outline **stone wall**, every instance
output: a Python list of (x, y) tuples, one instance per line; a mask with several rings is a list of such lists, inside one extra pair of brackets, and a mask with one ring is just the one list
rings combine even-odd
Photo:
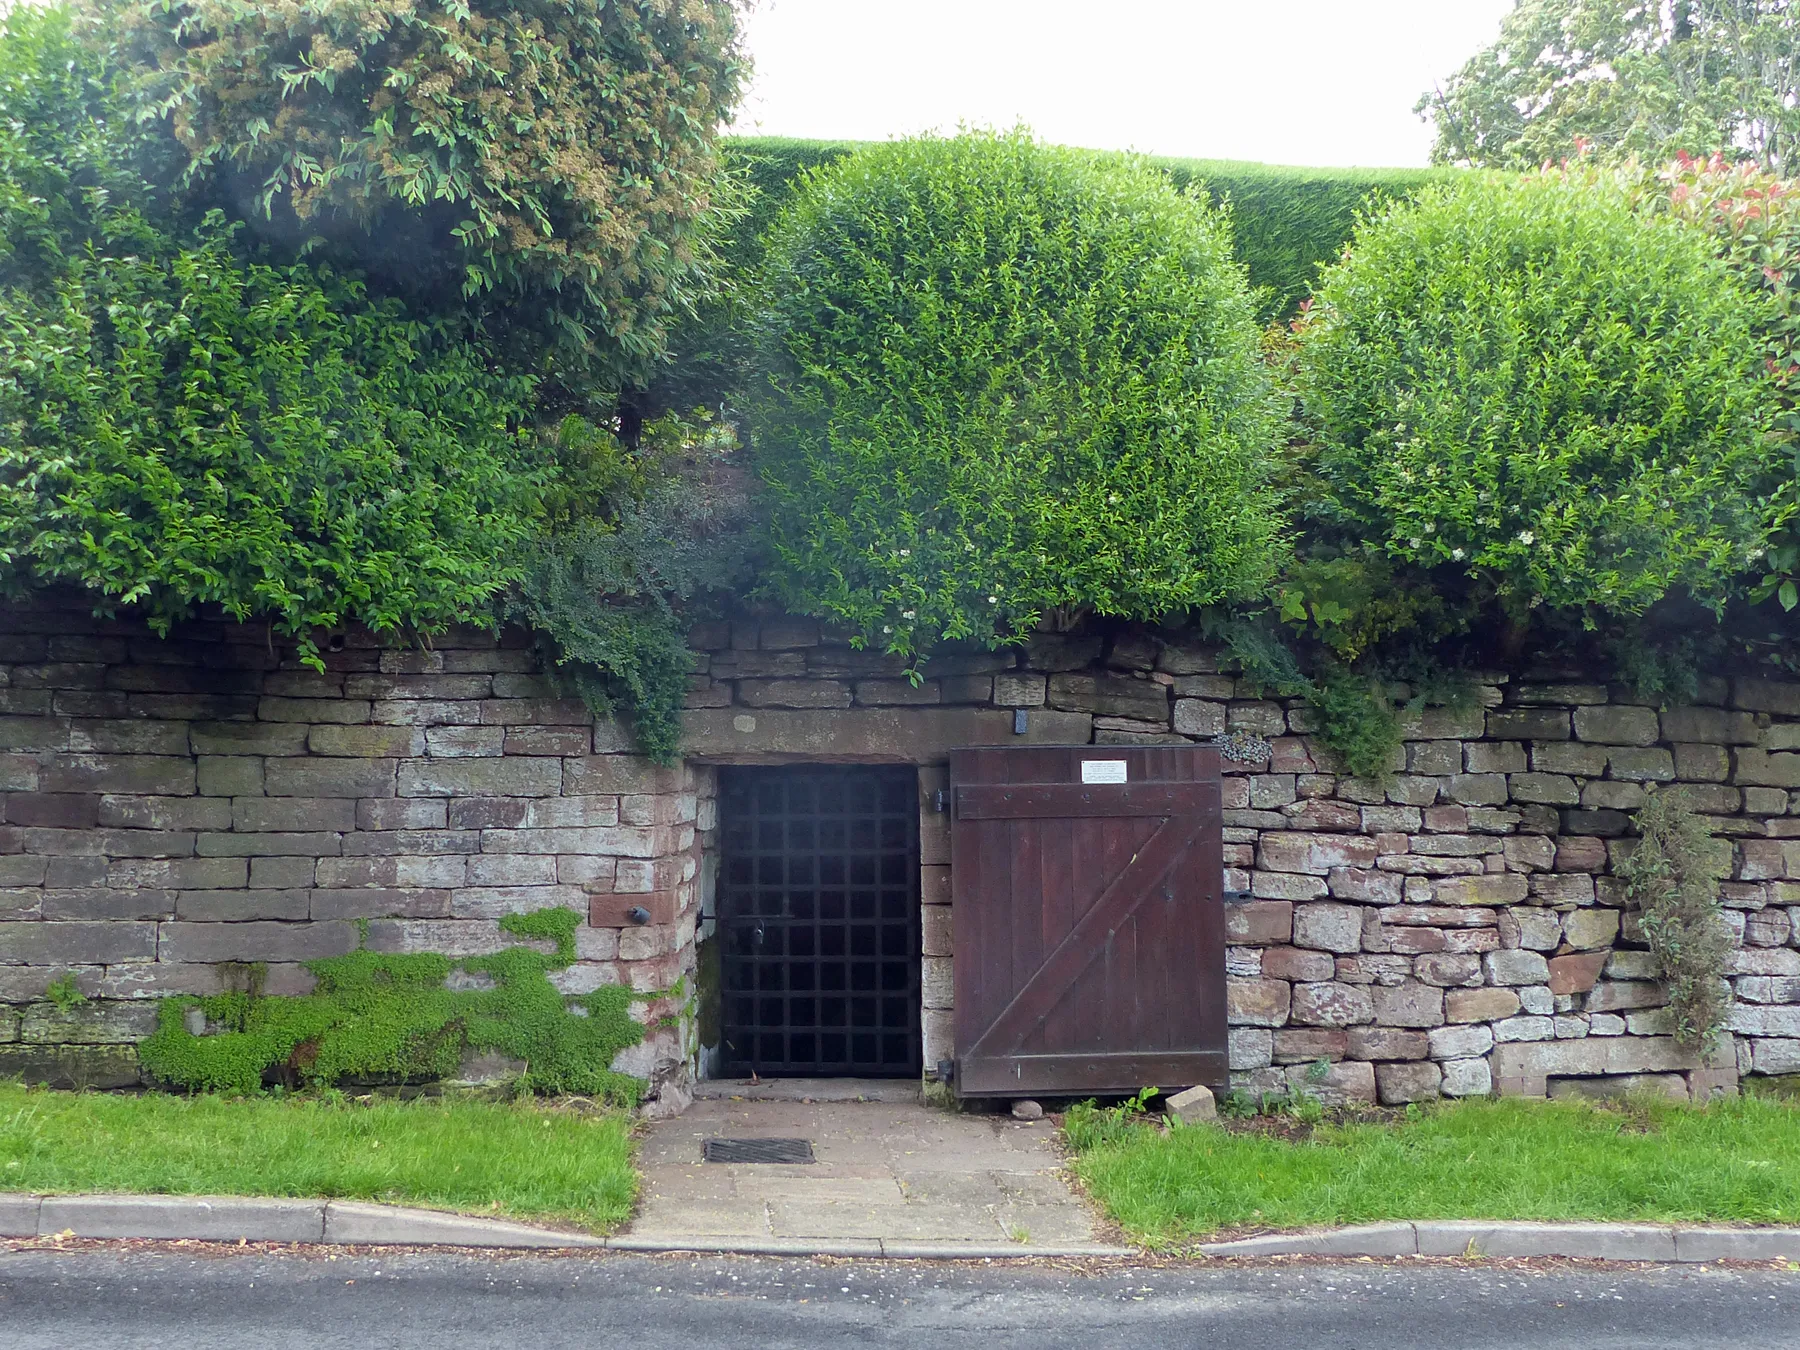
[[(1741, 1073), (1800, 1073), (1800, 686), (1750, 677), (1706, 680), (1694, 705), (1663, 709), (1569, 671), (1473, 672), (1467, 705), (1419, 712), (1385, 782), (1346, 777), (1303, 706), (1255, 697), (1204, 645), (1141, 627), (1045, 634), (1018, 651), (943, 653), (915, 684), (896, 661), (793, 618), (759, 617), (697, 629), (686, 762), (662, 768), (631, 752), (625, 734), (544, 685), (524, 638), (460, 634), (419, 651), (350, 632), (323, 637), (321, 674), (261, 627), (199, 621), (162, 640), (132, 620), (95, 620), (77, 605), (0, 609), (0, 1069), (98, 1085), (137, 1080), (133, 1042), (149, 1032), (157, 996), (224, 989), (237, 962), (266, 961), (271, 993), (308, 988), (302, 961), (354, 948), (475, 954), (502, 947), (501, 914), (562, 905), (587, 913), (576, 963), (556, 977), (571, 994), (616, 981), (651, 995), (694, 973), (696, 924), (707, 898), (717, 765), (834, 760), (916, 764), (921, 784), (925, 1064), (953, 1055), (948, 818), (933, 809), (951, 747), (978, 744), (1205, 742), (1233, 730), (1266, 742), (1268, 757), (1226, 764), (1225, 812), (1233, 1078), (1244, 1089), (1275, 1091), (1327, 1061), (1322, 1095), (1394, 1101), (1498, 1091), (1534, 1094), (1635, 1081), (1704, 1094), (1729, 1087)], [(1735, 932), (1731, 1036), (1705, 1066), (1679, 1047), (1614, 868), (1646, 786), (1681, 781), (1734, 849), (1724, 900)], [(665, 1104), (678, 1106), (695, 1043), (684, 1000), (647, 998), (634, 1007), (651, 1032), (618, 1066), (672, 1085)], [(67, 971), (90, 1002), (61, 1012), (44, 991)]]
[[(1427, 708), (1407, 719), (1405, 746), (1384, 783), (1346, 777), (1303, 703), (1258, 698), (1203, 645), (1139, 628), (1042, 636), (1018, 652), (953, 654), (931, 661), (920, 684), (906, 680), (901, 662), (852, 647), (811, 623), (783, 618), (700, 629), (689, 724), (695, 752), (720, 762), (802, 756), (939, 763), (955, 744), (1208, 742), (1226, 732), (1247, 732), (1269, 751), (1254, 763), (1227, 762), (1224, 795), (1229, 978), (1233, 1083), (1250, 1091), (1280, 1091), (1326, 1060), (1321, 1096), (1387, 1101), (1644, 1085), (1703, 1095), (1732, 1086), (1740, 1073), (1800, 1073), (1800, 685), (1750, 677), (1705, 679), (1693, 705), (1664, 708), (1575, 671), (1469, 672), (1472, 694), (1461, 708)], [(1726, 914), (1740, 939), (1730, 974), (1737, 999), (1725, 1047), (1705, 1065), (1674, 1042), (1664, 996), (1613, 869), (1647, 787), (1680, 782), (1734, 851)], [(927, 1065), (951, 1054), (949, 876), (927, 804), (925, 1012)], [(926, 769), (924, 803), (943, 774)]]
[[(546, 687), (523, 638), (458, 633), (425, 650), (387, 646), (365, 633), (323, 634), (320, 673), (262, 627), (196, 621), (162, 640), (138, 622), (95, 620), (84, 607), (46, 603), (0, 610), (0, 1071), (99, 1086), (137, 1081), (134, 1042), (151, 1031), (158, 996), (220, 992), (238, 963), (266, 962), (268, 993), (306, 992), (313, 981), (300, 962), (356, 949), (478, 955), (516, 943), (497, 927), (501, 915), (566, 905), (589, 917), (577, 934), (578, 961), (552, 977), (570, 994), (618, 981), (651, 995), (687, 972), (695, 919), (698, 797), (694, 772), (631, 755), (622, 733)], [(633, 1009), (651, 1030), (616, 1066), (644, 1077), (681, 1079), (687, 1051), (681, 1001), (648, 998)], [(69, 972), (89, 1002), (64, 1012), (44, 997), (48, 984)]]

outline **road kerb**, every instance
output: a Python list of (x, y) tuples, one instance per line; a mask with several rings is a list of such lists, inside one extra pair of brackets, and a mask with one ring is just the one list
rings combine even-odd
[[(627, 1253), (677, 1253), (990, 1261), (1041, 1258), (1129, 1258), (1143, 1254), (1133, 1247), (1097, 1245), (1044, 1246), (913, 1240), (772, 1238), (668, 1235), (601, 1237), (438, 1211), (341, 1201), (266, 1198), (102, 1195), (58, 1196), (0, 1193), (0, 1238), (27, 1239), (71, 1235), (79, 1238), (273, 1242), (540, 1250), (601, 1249)], [(1800, 1228), (1731, 1228), (1718, 1226), (1523, 1222), (1462, 1220), (1383, 1223), (1199, 1244), (1191, 1254), (1212, 1258), (1257, 1258), (1291, 1255), (1392, 1258), (1412, 1255), (1529, 1258), (1553, 1257), (1656, 1263), (1800, 1260)]]

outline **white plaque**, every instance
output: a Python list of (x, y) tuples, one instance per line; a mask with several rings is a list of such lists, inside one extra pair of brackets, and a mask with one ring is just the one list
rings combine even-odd
[(1122, 784), (1128, 781), (1127, 762), (1123, 760), (1086, 760), (1081, 762), (1081, 782), (1093, 784)]

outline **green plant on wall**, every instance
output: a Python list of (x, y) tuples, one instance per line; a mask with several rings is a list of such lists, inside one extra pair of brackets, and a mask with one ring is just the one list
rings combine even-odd
[[(547, 977), (575, 960), (574, 934), (581, 917), (565, 908), (502, 917), (500, 928), (515, 937), (554, 943), (552, 953), (521, 946), (457, 961), (436, 953), (384, 954), (365, 950), (305, 963), (318, 982), (312, 995), (262, 997), (251, 991), (167, 999), (159, 1006), (157, 1030), (139, 1046), (141, 1062), (154, 1080), (177, 1088), (242, 1093), (257, 1091), (270, 1071), (310, 1087), (353, 1081), (420, 1081), (453, 1076), (465, 1049), (497, 1051), (526, 1063), (522, 1086), (533, 1091), (601, 1096), (629, 1105), (639, 1100), (645, 1083), (609, 1067), (619, 1052), (641, 1041), (644, 1028), (628, 1015), (631, 1002), (646, 997), (623, 986), (606, 986), (585, 995), (565, 996)], [(453, 972), (488, 978), (491, 988), (451, 989), (445, 983)], [(188, 1026), (189, 1009), (198, 1009), (216, 1032), (196, 1035)]]
[(1729, 872), (1730, 842), (1713, 838), (1680, 789), (1652, 791), (1635, 818), (1640, 837), (1634, 850), (1618, 864), (1631, 900), (1641, 911), (1641, 929), (1662, 973), (1676, 1022), (1674, 1035), (1679, 1042), (1710, 1052), (1718, 1040), (1733, 999), (1724, 973), (1736, 940), (1720, 913), (1719, 882)]

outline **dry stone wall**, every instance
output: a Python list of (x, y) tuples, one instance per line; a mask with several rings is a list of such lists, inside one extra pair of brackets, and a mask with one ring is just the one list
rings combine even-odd
[[(473, 955), (505, 946), (501, 915), (563, 905), (585, 913), (576, 962), (555, 977), (570, 994), (615, 981), (637, 989), (648, 1037), (617, 1066), (668, 1085), (665, 1105), (679, 1105), (695, 1042), (686, 998), (657, 997), (695, 972), (695, 925), (706, 895), (717, 765), (837, 759), (914, 763), (921, 776), (925, 1063), (953, 1055), (951, 880), (946, 819), (932, 809), (950, 747), (971, 744), (1206, 742), (1230, 732), (1260, 753), (1227, 763), (1225, 833), (1233, 1080), (1265, 1093), (1305, 1081), (1324, 1096), (1397, 1102), (1492, 1092), (1538, 1094), (1642, 1084), (1702, 1095), (1729, 1089), (1741, 1074), (1800, 1074), (1800, 685), (1750, 677), (1706, 679), (1692, 705), (1663, 708), (1571, 671), (1469, 672), (1470, 699), (1410, 717), (1404, 747), (1381, 782), (1346, 776), (1303, 705), (1259, 697), (1203, 644), (1142, 627), (1043, 635), (1018, 651), (941, 653), (915, 684), (898, 661), (786, 616), (749, 617), (696, 630), (687, 761), (665, 768), (632, 753), (626, 735), (544, 684), (524, 638), (458, 634), (420, 651), (352, 632), (323, 636), (321, 673), (261, 627), (198, 621), (167, 637), (54, 600), (0, 610), (0, 1071), (99, 1085), (133, 1082), (157, 997), (230, 988), (247, 962), (267, 963), (270, 993), (305, 991), (305, 961), (355, 948)], [(1730, 1034), (1706, 1063), (1675, 1043), (1659, 982), (1616, 873), (1633, 811), (1651, 786), (1681, 783), (1734, 854), (1723, 897), (1734, 932)], [(46, 991), (67, 973), (88, 1002), (63, 1009)]]
[[(565, 906), (588, 917), (576, 936), (577, 960), (552, 978), (571, 995), (618, 982), (647, 994), (633, 1009), (649, 1030), (615, 1067), (679, 1086), (687, 1054), (683, 999), (655, 997), (686, 972), (695, 919), (699, 794), (694, 772), (632, 755), (621, 732), (545, 686), (523, 637), (456, 633), (427, 650), (393, 647), (359, 631), (322, 635), (324, 671), (311, 670), (263, 627), (196, 621), (161, 639), (133, 620), (95, 620), (83, 606), (48, 601), (0, 610), (0, 1073), (112, 1086), (138, 1081), (134, 1043), (152, 1031), (157, 997), (222, 992), (251, 963), (267, 964), (267, 993), (305, 993), (313, 983), (302, 962), (356, 949), (474, 956), (515, 944), (498, 925), (502, 915)], [(88, 1002), (64, 1009), (45, 992), (67, 974)]]
[[(1232, 1078), (1237, 1087), (1266, 1094), (1304, 1083), (1326, 1098), (1398, 1102), (1499, 1092), (1530, 1095), (1641, 1086), (1703, 1096), (1733, 1087), (1739, 1075), (1800, 1073), (1800, 685), (1753, 677), (1705, 679), (1693, 704), (1666, 708), (1573, 671), (1468, 672), (1469, 697), (1457, 707), (1426, 708), (1406, 719), (1405, 745), (1382, 782), (1346, 776), (1304, 703), (1262, 698), (1205, 646), (1145, 628), (1042, 636), (1016, 652), (947, 654), (912, 683), (894, 658), (856, 649), (809, 622), (781, 618), (700, 629), (690, 715), (701, 754), (760, 759), (776, 748), (770, 728), (831, 725), (809, 739), (840, 757), (938, 762), (950, 743), (1151, 743), (1242, 734), (1268, 754), (1226, 764), (1224, 803)], [(1634, 810), (1652, 787), (1679, 783), (1734, 852), (1723, 904), (1739, 943), (1729, 972), (1736, 999), (1723, 1047), (1704, 1062), (1674, 1041), (1666, 999), (1615, 871)], [(926, 1063), (951, 1055), (947, 857), (926, 866)]]

